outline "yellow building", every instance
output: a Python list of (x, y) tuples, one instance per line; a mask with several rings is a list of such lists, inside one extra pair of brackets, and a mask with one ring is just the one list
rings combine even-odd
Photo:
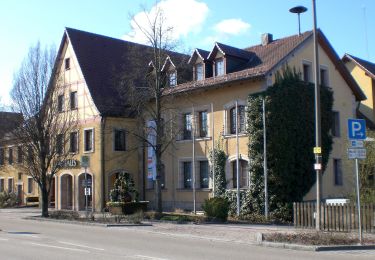
[(347, 68), (368, 99), (362, 101), (358, 110), (359, 113), (359, 117), (366, 119), (367, 123), (369, 127), (374, 128), (375, 126), (375, 114), (374, 107), (375, 97), (374, 99), (375, 91), (375, 64), (365, 60), (359, 58), (349, 54), (345, 54), (342, 59)]
[[(198, 210), (203, 201), (210, 196), (212, 189), (212, 181), (209, 174), (210, 164), (208, 159), (209, 153), (216, 141), (222, 140), (224, 149), (228, 156), (226, 166), (227, 189), (236, 189), (236, 161), (235, 108), (238, 107), (238, 119), (240, 124), (238, 141), (240, 161), (240, 189), (246, 189), (249, 185), (248, 167), (249, 163), (247, 143), (248, 138), (245, 132), (246, 101), (249, 94), (260, 92), (265, 90), (274, 83), (276, 72), (286, 65), (293, 67), (302, 73), (303, 80), (312, 82), (314, 78), (313, 61), (313, 40), (312, 31), (273, 41), (271, 33), (263, 35), (261, 44), (244, 49), (240, 49), (216, 42), (210, 51), (195, 49), (188, 63), (192, 70), (189, 81), (182, 83), (179, 71), (175, 71), (173, 55), (169, 58), (168, 73), (173, 91), (181, 93), (175, 97), (173, 105), (179, 114), (177, 125), (181, 132), (163, 155), (164, 170), (162, 195), (164, 208), (168, 210), (178, 208), (193, 209), (193, 173), (195, 173), (196, 201)], [(139, 126), (135, 115), (126, 104), (126, 98), (116, 85), (121, 74), (132, 74), (137, 70), (146, 69), (149, 62), (145, 54), (141, 60), (132, 60), (132, 53), (146, 53), (149, 47), (141, 45), (73, 29), (67, 28), (62, 39), (55, 65), (64, 79), (59, 101), (62, 112), (75, 111), (79, 116), (79, 123), (76, 132), (71, 132), (68, 150), (74, 154), (74, 159), (64, 162), (64, 168), (56, 175), (54, 183), (55, 188), (51, 200), (57, 209), (83, 210), (85, 208), (84, 187), (85, 169), (80, 165), (81, 156), (90, 156), (90, 166), (87, 170), (91, 193), (88, 206), (94, 211), (102, 210), (109, 198), (109, 192), (118, 173), (124, 171), (130, 173), (134, 179), (142, 199), (149, 200), (152, 206), (154, 199), (154, 182), (147, 177), (147, 149), (128, 133), (136, 131)], [(322, 181), (323, 188), (322, 193), (323, 198), (332, 198), (345, 197), (353, 190), (352, 165), (346, 159), (346, 119), (355, 117), (357, 104), (366, 98), (322, 32), (319, 32), (319, 52), (321, 84), (334, 90), (334, 98), (335, 124), (333, 128), (334, 143), (329, 162)], [(304, 198), (310, 200), (315, 199), (315, 186)], [(10, 179), (13, 173), (0, 170), (0, 175)]]

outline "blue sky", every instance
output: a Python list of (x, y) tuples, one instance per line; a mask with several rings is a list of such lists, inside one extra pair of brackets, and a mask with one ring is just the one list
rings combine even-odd
[[(30, 46), (39, 41), (44, 45), (54, 44), (58, 47), (65, 27), (70, 27), (113, 37), (138, 41), (142, 41), (136, 31), (131, 28), (131, 14), (136, 15), (143, 11), (142, 5), (146, 7), (145, 11), (150, 11), (155, 4), (155, 0), (66, 0), (62, 1), (48, 0), (0, 0), (0, 34), (2, 35), (0, 43), (0, 99), (4, 104), (9, 102), (8, 94), (12, 86), (13, 73), (18, 69)], [(174, 37), (182, 43), (182, 50), (187, 51), (196, 48), (211, 49), (215, 40), (241, 48), (259, 44), (261, 34), (267, 32), (272, 33), (275, 39), (298, 33), (297, 15), (288, 12), (291, 7), (302, 5), (308, 8), (307, 12), (301, 15), (301, 31), (312, 29), (312, 13), (311, 0), (233, 0), (229, 1), (207, 0), (162, 0), (161, 4), (165, 10), (165, 15), (175, 30)], [(317, 6), (318, 27), (322, 29), (340, 57), (346, 52), (365, 59), (375, 62), (375, 18), (375, 0), (316, 0)]]

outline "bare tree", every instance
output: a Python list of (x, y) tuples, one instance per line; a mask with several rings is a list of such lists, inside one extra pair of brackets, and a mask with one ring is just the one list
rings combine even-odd
[[(174, 95), (172, 89), (177, 81), (181, 83), (192, 73), (189, 70), (187, 63), (189, 56), (174, 52), (177, 44), (171, 37), (173, 28), (167, 26), (164, 15), (162, 10), (156, 6), (155, 12), (149, 13), (143, 9), (147, 23), (146, 25), (138, 21), (134, 15), (132, 19), (134, 29), (139, 29), (147, 40), (148, 48), (140, 52), (135, 49), (129, 57), (131, 63), (135, 71), (132, 75), (126, 75), (123, 79), (122, 85), (126, 93), (128, 102), (137, 113), (138, 123), (142, 127), (143, 131), (133, 132), (129, 133), (139, 139), (140, 143), (152, 148), (156, 167), (156, 177), (154, 182), (155, 198), (155, 205), (157, 212), (162, 212), (162, 196), (161, 189), (164, 166), (162, 157), (179, 133), (178, 127), (176, 126), (178, 113), (173, 101)], [(136, 64), (145, 61), (145, 59), (149, 59), (147, 64)], [(138, 75), (141, 71), (143, 75)]]
[(23, 148), (24, 156), (20, 166), (25, 173), (32, 177), (39, 187), (41, 197), (42, 213), (42, 217), (48, 217), (49, 196), (52, 186), (52, 182), (55, 175), (72, 154), (65, 148), (69, 139), (69, 134), (76, 128), (76, 123), (77, 115), (72, 112), (66, 112), (62, 111), (61, 102), (65, 99), (58, 100), (64, 92), (64, 87), (61, 83), (58, 66), (54, 67), (56, 56), (55, 47), (41, 49), (40, 42), (35, 45), (31, 47), (19, 70), (14, 76), (14, 84), (11, 93), (13, 110), (23, 114), (24, 119), (21, 125), (13, 133), (15, 138)]

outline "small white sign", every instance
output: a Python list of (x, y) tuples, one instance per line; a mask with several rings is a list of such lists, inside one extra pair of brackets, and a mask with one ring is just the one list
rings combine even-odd
[(353, 148), (363, 148), (364, 146), (364, 142), (361, 140), (350, 140), (350, 147)]
[(87, 194), (87, 196), (91, 195), (91, 188), (85, 188), (85, 197)]
[(314, 170), (321, 170), (322, 169), (322, 165), (320, 163), (316, 163), (315, 165), (314, 163)]
[(366, 157), (366, 149), (364, 148), (348, 148), (348, 158), (351, 159), (365, 159)]

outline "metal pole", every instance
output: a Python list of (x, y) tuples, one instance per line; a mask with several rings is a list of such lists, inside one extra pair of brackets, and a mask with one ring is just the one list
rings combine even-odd
[(237, 194), (237, 216), (241, 215), (240, 214), (240, 197), (239, 172), (239, 145), (238, 126), (239, 120), (238, 109), (238, 101), (236, 100), (236, 139), (236, 176)]
[(86, 217), (88, 217), (88, 198), (87, 189), (88, 185), (87, 184), (87, 167), (85, 167), (85, 186), (84, 184), (85, 190), (84, 188), (85, 196), (85, 205)]
[[(313, 25), (314, 47), (314, 54), (315, 76), (315, 147), (321, 147), (321, 122), (320, 101), (320, 96), (319, 73), (319, 61), (318, 52), (317, 29), (316, 6), (315, 0), (312, 0), (313, 10)], [(316, 168), (316, 230), (320, 230), (320, 221), (321, 187), (321, 166)], [(316, 165), (321, 165), (321, 154), (316, 154), (315, 158), (316, 160)]]
[(215, 148), (214, 133), (215, 135), (214, 128), (214, 116), (213, 103), (211, 103), (211, 107), (212, 123), (212, 166), (212, 184), (213, 198), (215, 195), (216, 188), (215, 185)]
[(298, 19), (299, 33), (299, 37), (301, 35), (300, 22), (300, 13), (298, 13)]
[(265, 99), (264, 97), (262, 101), (263, 109), (263, 140), (264, 152), (263, 150), (264, 156), (264, 186), (265, 210), (265, 217), (267, 221), (268, 219), (269, 208), (268, 203), (268, 181), (267, 162), (267, 150), (266, 143), (267, 145), (266, 132), (266, 127), (265, 108)]
[(356, 183), (357, 199), (358, 217), (359, 235), (359, 239), (361, 245), (362, 243), (362, 228), (361, 211), (360, 197), (359, 182), (359, 169), (358, 160), (356, 157), (355, 161), (356, 175)]
[(196, 192), (195, 181), (196, 183), (195, 176), (195, 137), (195, 129), (194, 116), (195, 110), (194, 112), (194, 107), (192, 107), (192, 116), (191, 121), (192, 127), (192, 169), (192, 175), (193, 197), (193, 211), (195, 215), (196, 213)]

